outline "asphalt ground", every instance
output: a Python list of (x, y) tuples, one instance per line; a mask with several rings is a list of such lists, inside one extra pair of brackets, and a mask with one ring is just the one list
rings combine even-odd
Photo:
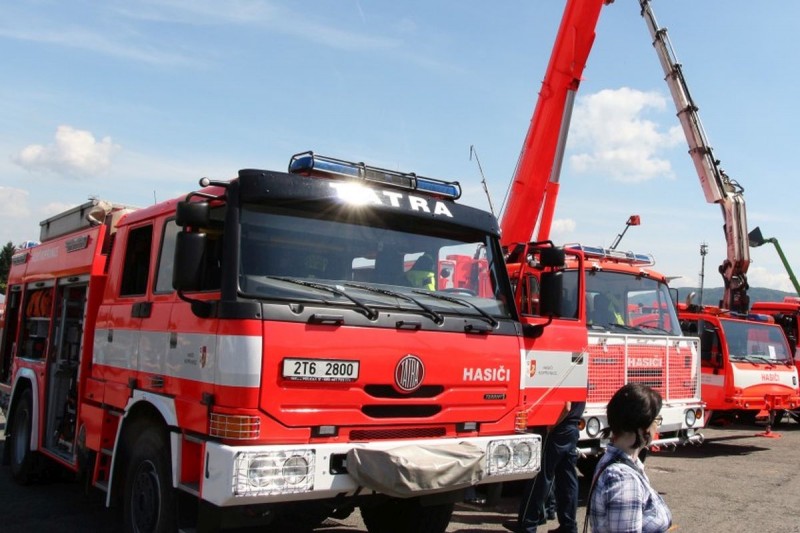
[[(647, 471), (652, 483), (664, 496), (673, 513), (675, 532), (717, 532), (800, 533), (800, 425), (791, 420), (774, 429), (772, 434), (780, 438), (761, 437), (766, 428), (762, 425), (751, 426), (739, 425), (706, 428), (703, 432), (706, 438), (702, 445), (651, 453), (647, 460)], [(55, 532), (120, 532), (118, 513), (104, 508), (102, 494), (67, 479), (56, 478), (24, 488), (13, 483), (8, 467), (0, 467), (0, 533)], [(501, 522), (515, 518), (521, 485), (505, 487), (502, 496), (493, 506), (457, 505), (447, 532), (464, 533), (504, 530)], [(315, 531), (328, 533), (367, 532), (356, 511), (346, 520), (328, 520)], [(588, 482), (581, 477), (579, 519), (583, 520)], [(553, 520), (539, 530), (545, 532), (558, 525)], [(0, 416), (0, 430), (6, 421)], [(0, 446), (5, 442), (0, 434)]]

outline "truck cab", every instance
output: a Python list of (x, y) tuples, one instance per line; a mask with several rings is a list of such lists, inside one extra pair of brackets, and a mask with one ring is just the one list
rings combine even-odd
[(707, 417), (733, 417), (752, 422), (759, 414), (764, 415), (798, 407), (798, 374), (787, 338), (782, 329), (768, 315), (751, 313), (746, 315), (722, 310), (712, 306), (695, 306), (688, 304), (679, 304), (679, 317), (682, 330), (687, 334), (699, 335), (701, 342), (702, 397), (708, 406)]

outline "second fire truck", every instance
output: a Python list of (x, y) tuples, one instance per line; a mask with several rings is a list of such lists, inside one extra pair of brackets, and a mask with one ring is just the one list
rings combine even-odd
[[(625, 383), (636, 381), (650, 385), (664, 397), (663, 421), (656, 444), (675, 444), (702, 441), (703, 405), (700, 395), (699, 339), (682, 336), (664, 276), (652, 270), (652, 256), (579, 245), (563, 247), (567, 260), (555, 275), (542, 265), (536, 251), (552, 247), (550, 231), (559, 188), (560, 169), (574, 100), (593, 41), (600, 12), (608, 0), (569, 0), (566, 6), (533, 116), (522, 149), (501, 223), (503, 245), (509, 250), (508, 259), (511, 278), (515, 283), (523, 317), (546, 315), (571, 334), (560, 337), (583, 347), (580, 353), (560, 364), (573, 373), (579, 362), (587, 383), (587, 404), (581, 428), (580, 450), (590, 459), (581, 463), (589, 473), (601, 450), (600, 433), (607, 425), (605, 407), (614, 392)], [(559, 277), (559, 309), (541, 308), (538, 299), (552, 300), (541, 286), (555, 276)], [(533, 360), (527, 378), (529, 386), (534, 384), (540, 370), (538, 362)], [(554, 372), (555, 379), (578, 381), (573, 374), (565, 378)], [(522, 245), (530, 239), (536, 229), (536, 242)], [(556, 332), (552, 325), (545, 334)]]

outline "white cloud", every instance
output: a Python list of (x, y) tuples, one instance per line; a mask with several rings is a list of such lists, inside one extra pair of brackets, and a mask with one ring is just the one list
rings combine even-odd
[(577, 224), (575, 220), (570, 218), (566, 218), (564, 219), (556, 219), (552, 221), (550, 235), (552, 240), (557, 243), (566, 242), (571, 240), (575, 240), (574, 234)]
[(111, 137), (105, 137), (99, 142), (90, 131), (79, 130), (67, 125), (58, 126), (53, 143), (47, 146), (36, 144), (29, 145), (12, 157), (12, 161), (24, 168), (31, 171), (48, 171), (61, 175), (67, 174), (76, 176), (101, 174), (110, 168), (112, 155), (121, 148), (112, 142)]
[(680, 125), (661, 132), (657, 123), (643, 117), (649, 111), (664, 112), (667, 107), (667, 100), (662, 94), (655, 92), (644, 92), (624, 87), (616, 90), (605, 90), (578, 98), (570, 130), (569, 144), (573, 154), (569, 159), (572, 170), (578, 173), (589, 173), (606, 175), (620, 182), (638, 182), (660, 177), (674, 177), (669, 160), (660, 156), (661, 152), (684, 141)]
[(794, 287), (787, 273), (778, 271), (778, 272), (770, 270), (764, 267), (756, 267), (751, 265), (748, 270), (748, 282), (751, 287), (767, 287), (772, 289), (790, 292), (795, 292)]
[(28, 203), (29, 194), (27, 190), (18, 189), (10, 187), (0, 186), (0, 216), (5, 217), (24, 217), (30, 214)]

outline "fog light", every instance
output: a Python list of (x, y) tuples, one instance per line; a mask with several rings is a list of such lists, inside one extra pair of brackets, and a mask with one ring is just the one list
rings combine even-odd
[(588, 420), (586, 427), (586, 431), (588, 436), (593, 438), (597, 436), (600, 432), (602, 426), (598, 418), (593, 417)]
[(694, 410), (695, 409), (690, 409), (685, 412), (685, 421), (686, 425), (690, 426), (690, 427), (694, 425), (697, 420), (696, 414)]

